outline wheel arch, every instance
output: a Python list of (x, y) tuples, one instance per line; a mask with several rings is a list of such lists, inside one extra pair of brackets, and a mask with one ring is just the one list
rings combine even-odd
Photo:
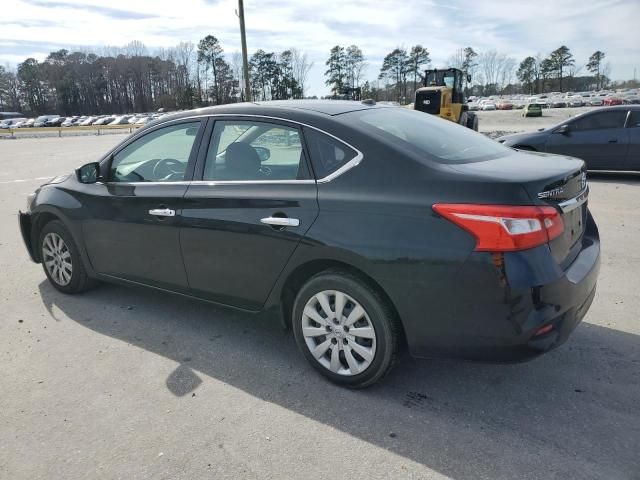
[(335, 270), (339, 270), (344, 271), (356, 276), (377, 292), (387, 304), (392, 311), (394, 317), (392, 321), (396, 322), (399, 330), (401, 344), (406, 346), (406, 338), (403, 324), (397, 309), (390, 297), (377, 281), (361, 269), (343, 261), (331, 259), (314, 259), (299, 265), (289, 273), (284, 282), (280, 292), (281, 317), (281, 321), (286, 330), (291, 328), (293, 304), (297, 294), (304, 284), (312, 277), (324, 271)]
[(33, 246), (33, 255), (38, 264), (42, 261), (39, 246), (39, 242), (40, 233), (45, 226), (52, 221), (58, 220), (64, 224), (64, 222), (60, 216), (48, 210), (46, 210), (33, 214), (34, 216), (31, 226), (31, 230), (30, 234), (31, 238), (31, 243)]

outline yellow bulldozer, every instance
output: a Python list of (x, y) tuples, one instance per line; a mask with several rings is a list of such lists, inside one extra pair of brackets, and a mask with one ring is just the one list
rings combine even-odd
[[(472, 129), (478, 132), (478, 118), (476, 114), (469, 111), (463, 88), (464, 73), (456, 68), (426, 70), (423, 79), (423, 86), (415, 91), (414, 109), (441, 117)], [(470, 81), (470, 76), (467, 76), (467, 81)]]

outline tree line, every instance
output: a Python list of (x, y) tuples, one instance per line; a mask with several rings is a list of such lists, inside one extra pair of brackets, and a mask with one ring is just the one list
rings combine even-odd
[[(184, 41), (172, 48), (160, 49), (151, 54), (142, 42), (134, 41), (123, 47), (105, 47), (99, 53), (88, 49), (71, 52), (65, 49), (52, 52), (41, 62), (29, 57), (14, 70), (0, 67), (0, 111), (19, 111), (32, 115), (55, 113), (67, 115), (80, 114), (104, 114), (152, 111), (159, 108), (174, 110), (244, 101), (242, 65), (241, 56), (236, 52), (227, 57), (218, 39), (209, 34), (196, 44)], [(312, 65), (306, 53), (293, 48), (280, 52), (257, 51), (250, 56), (250, 73), (252, 97), (259, 100), (302, 98), (305, 92), (307, 77)]]
[[(123, 47), (105, 47), (98, 51), (83, 49), (71, 52), (65, 49), (52, 52), (41, 63), (30, 57), (12, 70), (0, 66), (0, 110), (20, 111), (32, 115), (47, 113), (71, 114), (88, 114), (144, 112), (162, 108), (173, 110), (245, 101), (242, 60), (238, 51), (227, 56), (216, 36), (208, 35), (197, 43), (183, 42), (171, 48), (161, 48), (151, 54), (143, 43), (135, 40)], [(483, 95), (523, 93), (529, 94), (556, 91), (601, 89), (610, 85), (610, 64), (605, 62), (606, 54), (599, 50), (593, 53), (583, 66), (579, 65), (568, 47), (563, 45), (547, 55), (528, 56), (519, 63), (513, 58), (493, 50), (478, 53), (471, 47), (459, 48), (442, 66), (460, 68), (464, 74), (466, 94)], [(422, 85), (423, 70), (431, 65), (431, 52), (420, 43), (409, 48), (399, 46), (390, 51), (382, 60), (380, 68), (373, 78), (367, 78), (368, 61), (361, 48), (355, 44), (347, 46), (337, 45), (332, 48), (326, 61), (325, 83), (332, 91), (331, 98), (359, 98), (411, 102), (415, 89)], [(292, 48), (280, 52), (256, 51), (249, 58), (251, 95), (253, 99), (262, 100), (303, 98), (306, 92), (308, 76), (313, 64), (306, 53)], [(468, 74), (472, 82), (465, 82)]]
[[(556, 91), (579, 91), (605, 88), (611, 83), (609, 78), (610, 64), (604, 63), (605, 53), (601, 51), (594, 52), (583, 67), (576, 64), (575, 58), (567, 46), (561, 46), (546, 56), (527, 57), (520, 64), (513, 58), (493, 50), (478, 53), (471, 47), (459, 48), (441, 67), (458, 67), (464, 74), (464, 87), (467, 95), (490, 95), (524, 93), (529, 94)], [(398, 46), (384, 57), (377, 78), (361, 83), (361, 98), (372, 98), (376, 100), (392, 100), (402, 102), (410, 102), (417, 87), (422, 85), (424, 68), (431, 65), (430, 52), (420, 44), (407, 49)], [(355, 45), (345, 48), (338, 45), (332, 48), (327, 62), (326, 85), (331, 87), (334, 97), (348, 97), (359, 83), (352, 82), (354, 65), (358, 66), (356, 79), (360, 80), (367, 63), (361, 49)], [(355, 57), (349, 52), (358, 52)], [(589, 73), (584, 75), (583, 68)], [(469, 75), (471, 82), (466, 82)]]

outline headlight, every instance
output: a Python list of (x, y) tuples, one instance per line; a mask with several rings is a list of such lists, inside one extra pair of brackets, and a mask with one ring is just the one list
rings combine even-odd
[(32, 193), (27, 196), (26, 205), (26, 211), (27, 213), (31, 211), (31, 206), (36, 195), (35, 191), (34, 193)]

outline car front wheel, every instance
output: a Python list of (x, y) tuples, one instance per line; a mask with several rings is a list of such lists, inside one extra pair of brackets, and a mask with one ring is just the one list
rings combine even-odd
[(40, 233), (39, 241), (41, 260), (47, 278), (56, 289), (64, 293), (79, 293), (92, 287), (94, 283), (88, 276), (76, 245), (71, 235), (62, 222), (55, 220), (46, 224)]
[(312, 277), (300, 290), (294, 303), (293, 314), (293, 329), (297, 344), (311, 365), (326, 377), (337, 384), (353, 388), (362, 388), (371, 385), (385, 376), (392, 367), (397, 356), (398, 344), (397, 324), (392, 309), (377, 291), (357, 276), (344, 271), (327, 271)]

